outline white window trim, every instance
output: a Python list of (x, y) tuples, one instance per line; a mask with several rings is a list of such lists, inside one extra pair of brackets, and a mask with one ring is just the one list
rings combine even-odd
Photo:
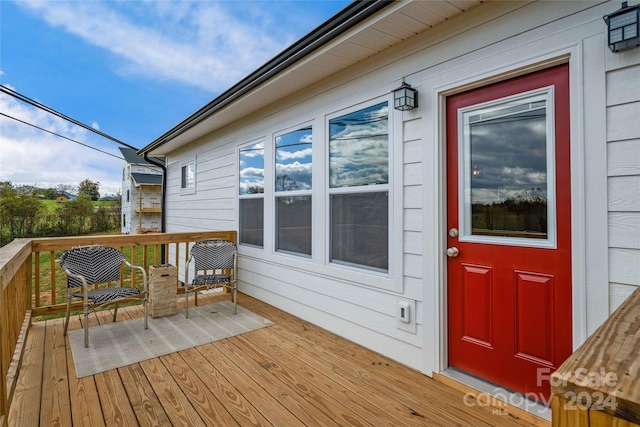
[[(459, 217), (458, 221), (460, 234), (459, 240), (463, 242), (470, 242), (513, 246), (557, 249), (556, 191), (555, 166), (555, 94), (553, 85), (519, 94), (489, 101), (460, 109), (458, 113), (458, 152), (465, 155), (458, 157), (458, 210)], [(470, 170), (470, 148), (468, 138), (469, 134), (466, 121), (470, 112), (476, 113), (480, 110), (532, 98), (537, 98), (546, 100), (546, 115), (547, 187), (547, 221), (548, 227), (546, 239), (540, 239), (471, 235), (471, 212), (467, 208), (470, 204), (470, 186), (469, 177), (465, 172)]]
[[(270, 199), (266, 196), (272, 192), (268, 189), (267, 182), (269, 176), (274, 175), (267, 170), (267, 137), (260, 137), (249, 142), (236, 146), (236, 159), (237, 163), (236, 174), (236, 201), (237, 205), (236, 207), (238, 227), (238, 246), (262, 252), (265, 250), (265, 244), (273, 233), (266, 228), (268, 207), (267, 202)], [(262, 143), (263, 145), (263, 193), (240, 194), (241, 164), (241, 153), (244, 149)], [(240, 228), (242, 224), (241, 219), (241, 208), (240, 210), (241, 200), (247, 199), (263, 199), (263, 245), (261, 246), (240, 242), (241, 232)], [(267, 245), (268, 248), (273, 245)]]
[[(395, 132), (395, 120), (401, 120), (401, 114), (396, 114), (393, 108), (393, 100), (390, 94), (368, 100), (333, 112), (325, 116), (323, 125), (325, 134), (323, 143), (324, 161), (322, 173), (324, 177), (324, 183), (321, 189), (325, 202), (325, 219), (324, 223), (325, 237), (325, 245), (324, 262), (326, 266), (342, 271), (348, 275), (344, 277), (349, 278), (350, 272), (354, 273), (354, 281), (362, 281), (355, 278), (360, 275), (375, 276), (386, 279), (394, 279), (396, 272), (396, 262), (397, 256), (394, 251), (395, 243), (395, 235), (397, 231), (397, 220), (393, 194), (397, 189), (394, 175), (396, 166), (394, 160), (394, 146), (401, 140), (401, 136)], [(332, 119), (342, 116), (379, 104), (386, 101), (389, 109), (388, 120), (388, 148), (389, 182), (385, 184), (372, 186), (346, 187), (330, 188), (330, 178), (329, 139), (330, 135), (329, 124)], [(364, 192), (379, 192), (386, 191), (388, 195), (388, 268), (385, 273), (368, 267), (340, 263), (331, 261), (331, 203), (330, 198), (332, 194), (341, 194)], [(384, 281), (377, 282), (367, 282), (369, 286), (394, 291), (401, 291), (402, 283), (397, 280)]]
[[(315, 184), (317, 181), (315, 177), (318, 171), (316, 165), (316, 160), (315, 156), (317, 151), (314, 147), (320, 143), (316, 139), (316, 133), (313, 119), (300, 124), (289, 127), (273, 134), (272, 139), (273, 158), (271, 164), (274, 172), (268, 174), (272, 179), (273, 191), (268, 193), (272, 195), (273, 202), (272, 211), (272, 222), (273, 237), (271, 247), (274, 254), (306, 260), (312, 260), (315, 252), (315, 227), (316, 223), (315, 218), (317, 191)], [(308, 190), (280, 191), (276, 191), (275, 187), (276, 165), (276, 138), (306, 128), (311, 128), (312, 138), (312, 169), (311, 167), (312, 188)], [(312, 207), (311, 218), (311, 255), (280, 250), (276, 246), (277, 242), (276, 235), (277, 230), (276, 199), (283, 197), (296, 197), (298, 196), (307, 196), (311, 198)], [(267, 174), (265, 170), (265, 186), (266, 188), (266, 176)]]

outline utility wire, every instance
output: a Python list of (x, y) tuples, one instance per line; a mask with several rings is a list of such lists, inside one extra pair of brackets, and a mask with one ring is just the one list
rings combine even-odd
[(72, 139), (67, 137), (48, 130), (38, 126), (16, 118), (8, 115), (4, 113), (0, 112), (0, 116), (1, 115), (19, 122), (33, 127), (45, 132), (47, 132), (51, 134), (70, 141), (75, 143), (86, 147), (100, 152), (116, 158), (120, 160), (124, 160), (123, 158), (102, 150), (81, 142)]
[(117, 143), (138, 151), (139, 149), (128, 144), (98, 130), (61, 113), (25, 96), (6, 86), (0, 84), (0, 91), (5, 93), (33, 106), (79, 126)]

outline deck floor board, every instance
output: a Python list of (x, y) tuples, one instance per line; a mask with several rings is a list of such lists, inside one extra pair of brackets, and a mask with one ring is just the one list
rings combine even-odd
[[(240, 305), (274, 322), (273, 326), (83, 378), (77, 379), (68, 338), (63, 336), (63, 318), (34, 323), (28, 334), (25, 353), (8, 419), (10, 427), (71, 426), (301, 426), (533, 426), (524, 420), (511, 415), (499, 415), (491, 408), (465, 405), (462, 392), (246, 295), (239, 294)], [(140, 306), (118, 308), (118, 321), (142, 316)], [(95, 325), (112, 322), (111, 311), (93, 313), (88, 323)], [(212, 294), (199, 296), (199, 305), (227, 299), (229, 295)], [(69, 330), (81, 328), (83, 320), (76, 315), (71, 318)], [(184, 306), (182, 297), (178, 302), (178, 311)]]

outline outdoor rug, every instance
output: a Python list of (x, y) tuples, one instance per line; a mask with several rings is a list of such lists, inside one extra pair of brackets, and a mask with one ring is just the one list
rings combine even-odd
[(89, 348), (84, 348), (84, 331), (80, 329), (71, 331), (68, 334), (78, 379), (84, 377), (215, 341), (273, 325), (274, 323), (242, 307), (237, 306), (237, 314), (233, 314), (233, 304), (230, 300), (216, 303), (189, 308), (189, 319), (185, 318), (184, 310), (179, 310), (175, 315), (156, 318), (149, 317), (149, 329), (144, 329), (143, 318), (139, 318), (91, 327), (89, 331)]

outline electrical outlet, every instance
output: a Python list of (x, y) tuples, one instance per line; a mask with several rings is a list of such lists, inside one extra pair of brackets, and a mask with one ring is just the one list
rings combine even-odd
[(409, 323), (411, 318), (411, 311), (410, 307), (411, 307), (408, 301), (399, 301), (398, 304), (398, 319), (404, 323)]
[(395, 316), (396, 328), (413, 334), (417, 333), (417, 320), (416, 301), (412, 299), (402, 298), (396, 298)]

